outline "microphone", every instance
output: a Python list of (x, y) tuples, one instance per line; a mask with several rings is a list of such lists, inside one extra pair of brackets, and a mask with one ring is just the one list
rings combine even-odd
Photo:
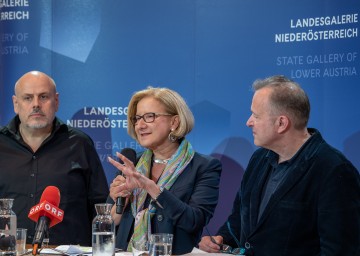
[[(121, 152), (122, 156), (123, 155), (136, 165), (136, 151), (131, 148), (124, 148)], [(125, 204), (126, 197), (117, 197), (116, 200), (116, 213), (118, 214), (122, 214)], [(123, 162), (120, 158), (119, 162), (122, 164), (123, 164)], [(120, 174), (121, 175), (122, 175), (121, 171)]]
[(40, 248), (44, 238), (44, 236), (48, 234), (48, 229), (53, 226), (59, 223), (63, 220), (64, 211), (58, 208), (60, 201), (60, 192), (58, 188), (54, 186), (48, 186), (44, 190), (39, 203), (31, 208), (28, 217), (35, 222), (37, 222), (34, 238), (32, 243), (33, 247), (33, 255), (37, 255), (37, 249)]

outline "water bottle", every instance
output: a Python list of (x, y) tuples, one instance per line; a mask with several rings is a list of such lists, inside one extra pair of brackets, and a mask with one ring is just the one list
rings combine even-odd
[(16, 236), (17, 222), (17, 218), (15, 214), (12, 210), (13, 203), (14, 199), (0, 199), (0, 256), (4, 255), (11, 256), (16, 255)]
[(115, 226), (110, 213), (112, 206), (111, 204), (95, 204), (95, 207), (97, 214), (92, 223), (92, 252), (93, 256), (111, 256), (115, 255)]

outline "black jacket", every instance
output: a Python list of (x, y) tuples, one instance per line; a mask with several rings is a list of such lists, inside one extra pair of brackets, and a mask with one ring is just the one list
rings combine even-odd
[[(359, 174), (355, 167), (344, 157), (342, 153), (328, 145), (323, 139), (319, 132), (314, 129), (309, 129), (313, 134), (293, 160), (284, 182), (272, 196), (258, 222), (258, 213), (262, 189), (264, 185), (269, 167), (270, 158), (276, 153), (265, 149), (259, 149), (253, 155), (245, 172), (240, 189), (235, 200), (232, 214), (228, 220), (232, 230), (240, 241), (241, 247), (247, 247), (249, 255), (271, 256), (324, 255), (328, 256), (337, 255), (345, 255), (349, 256), (360, 255), (360, 179)], [(218, 233), (224, 237), (226, 243), (235, 244), (225, 223), (220, 229)]]

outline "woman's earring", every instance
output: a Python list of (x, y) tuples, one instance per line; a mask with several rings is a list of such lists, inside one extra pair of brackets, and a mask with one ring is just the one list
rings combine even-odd
[(171, 142), (175, 142), (177, 139), (177, 138), (173, 133), (174, 129), (171, 129), (171, 131), (168, 136), (168, 138)]

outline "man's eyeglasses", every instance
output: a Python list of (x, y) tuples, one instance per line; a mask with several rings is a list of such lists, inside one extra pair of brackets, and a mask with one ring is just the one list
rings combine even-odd
[(172, 114), (162, 113), (157, 113), (152, 112), (148, 113), (145, 113), (145, 114), (141, 116), (142, 115), (136, 115), (133, 117), (131, 117), (131, 121), (133, 125), (136, 125), (139, 120), (142, 119), (147, 123), (151, 123), (154, 122), (157, 117), (162, 116), (173, 116)]
[(232, 248), (231, 246), (224, 244), (222, 244), (221, 249), (221, 253), (224, 253), (237, 255), (241, 256), (242, 255), (246, 255), (245, 252), (246, 254), (246, 249), (244, 248)]
[(238, 247), (239, 248), (233, 248), (230, 246), (226, 244), (218, 244), (212, 236), (206, 226), (205, 229), (208, 234), (209, 235), (212, 242), (219, 245), (220, 247), (220, 251), (221, 253), (237, 255), (237, 256), (241, 256), (252, 255), (246, 250), (248, 249), (242, 248), (240, 247), (240, 243), (232, 231), (229, 221), (227, 221), (227, 226), (230, 233), (232, 237), (236, 243)]

